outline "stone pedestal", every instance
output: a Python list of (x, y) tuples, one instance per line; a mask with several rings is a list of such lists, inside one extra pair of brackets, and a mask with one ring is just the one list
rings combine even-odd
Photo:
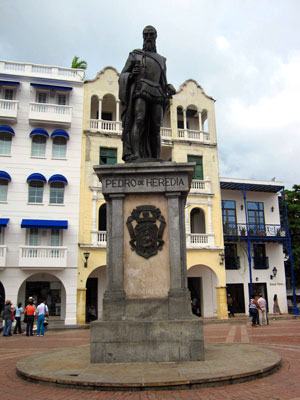
[(107, 286), (103, 301), (103, 320), (91, 323), (91, 363), (109, 362), (186, 361), (197, 361), (204, 360), (204, 347), (202, 322), (191, 313), (190, 294), (187, 287), (186, 266), (186, 242), (184, 212), (185, 201), (188, 194), (194, 170), (194, 163), (153, 162), (96, 166), (94, 170), (102, 183), (102, 190), (107, 203)]

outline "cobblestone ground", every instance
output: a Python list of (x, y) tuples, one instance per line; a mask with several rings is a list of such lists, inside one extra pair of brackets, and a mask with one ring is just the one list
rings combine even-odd
[(204, 326), (205, 342), (238, 343), (251, 343), (265, 347), (275, 351), (280, 354), (283, 360), (283, 366), (279, 371), (268, 377), (249, 382), (213, 388), (165, 391), (129, 392), (96, 392), (59, 388), (41, 385), (24, 381), (16, 376), (15, 367), (18, 360), (28, 355), (41, 353), (53, 349), (75, 346), (81, 346), (89, 343), (89, 330), (48, 331), (45, 337), (26, 337), (22, 335), (15, 335), (11, 337), (0, 337), (0, 358), (1, 362), (0, 375), (0, 400), (66, 400), (99, 399), (103, 400), (110, 399), (116, 400), (120, 399), (141, 400), (176, 400), (193, 399), (213, 400), (226, 399), (253, 400), (268, 399), (293, 400), (300, 399), (300, 320), (271, 320), (269, 326), (264, 327), (252, 328), (249, 323), (235, 324), (234, 322), (221, 324), (209, 324)]

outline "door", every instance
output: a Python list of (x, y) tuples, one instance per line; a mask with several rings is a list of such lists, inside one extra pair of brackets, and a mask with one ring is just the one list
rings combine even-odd
[(94, 307), (96, 311), (96, 315), (98, 315), (98, 278), (89, 278), (87, 279), (86, 290), (87, 288), (86, 295), (86, 321), (87, 323), (89, 319), (88, 316), (88, 311), (92, 306)]
[(244, 288), (243, 284), (239, 283), (237, 284), (227, 284), (227, 295), (229, 295), (230, 294), (233, 300), (233, 312), (236, 313), (245, 313), (245, 305), (244, 292)]
[(189, 277), (188, 280), (188, 287), (191, 293), (191, 301), (193, 301), (196, 297), (197, 301), (197, 307), (199, 310), (200, 314), (197, 314), (195, 308), (192, 308), (193, 313), (198, 316), (202, 316), (202, 278), (198, 277)]

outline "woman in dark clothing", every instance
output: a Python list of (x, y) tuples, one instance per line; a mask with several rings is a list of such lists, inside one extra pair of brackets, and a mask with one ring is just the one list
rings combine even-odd
[(258, 303), (255, 298), (255, 295), (251, 295), (251, 298), (249, 307), (249, 311), (250, 315), (252, 318), (252, 326), (253, 326), (257, 327), (259, 324), (259, 318), (258, 309), (260, 308)]
[(3, 319), (5, 322), (5, 324), (3, 330), (3, 336), (11, 336), (12, 317), (12, 310), (11, 306), (12, 304), (10, 300), (5, 301), (5, 305), (3, 315)]

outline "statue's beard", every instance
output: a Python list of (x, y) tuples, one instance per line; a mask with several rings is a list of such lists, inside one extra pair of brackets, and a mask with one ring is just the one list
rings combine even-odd
[(156, 47), (155, 40), (151, 40), (151, 39), (149, 40), (144, 40), (143, 46), (143, 50), (145, 51), (156, 52)]

